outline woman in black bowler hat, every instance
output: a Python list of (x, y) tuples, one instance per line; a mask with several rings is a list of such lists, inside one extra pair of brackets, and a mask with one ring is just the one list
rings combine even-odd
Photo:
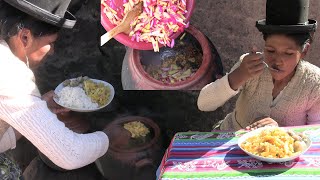
[(262, 32), (265, 43), (263, 52), (257, 52), (256, 48), (252, 48), (252, 52), (242, 55), (239, 62), (235, 64), (230, 73), (220, 79), (208, 85), (201, 90), (198, 100), (198, 106), (200, 110), (207, 111), (213, 111), (232, 97), (240, 93), (234, 111), (226, 116), (225, 119), (219, 122), (216, 127), (224, 130), (253, 129), (265, 126), (296, 126), (320, 123), (320, 68), (303, 60), (309, 50), (317, 24), (316, 20), (308, 19), (309, 4), (309, 0), (267, 0), (266, 7), (266, 19), (260, 20), (256, 22), (256, 26), (260, 32)]
[[(82, 167), (91, 163), (106, 153), (109, 145), (108, 137), (105, 132), (95, 132), (87, 134), (77, 134), (65, 127), (63, 123), (58, 120), (56, 114), (69, 111), (54, 103), (52, 99), (53, 92), (41, 96), (34, 81), (34, 73), (29, 69), (34, 67), (47, 56), (54, 52), (54, 43), (58, 36), (58, 31), (62, 28), (73, 28), (76, 22), (76, 18), (67, 10), (71, 0), (57, 0), (53, 1), (41, 0), (0, 0), (0, 153), (16, 147), (16, 141), (21, 135), (24, 136), (54, 163), (64, 169), (70, 170)], [(1, 173), (8, 171), (0, 168), (0, 179), (11, 178)], [(7, 162), (2, 157), (0, 163)]]

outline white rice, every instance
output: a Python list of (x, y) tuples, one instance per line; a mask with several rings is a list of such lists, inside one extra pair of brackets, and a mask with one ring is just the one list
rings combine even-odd
[(90, 97), (87, 96), (82, 88), (78, 87), (72, 87), (66, 86), (68, 87), (65, 87), (57, 94), (59, 98), (59, 104), (60, 104), (66, 107), (74, 108), (79, 109), (94, 109), (98, 108), (98, 104), (91, 101)]

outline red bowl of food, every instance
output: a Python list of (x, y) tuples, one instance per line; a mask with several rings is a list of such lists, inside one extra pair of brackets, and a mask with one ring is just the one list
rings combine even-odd
[[(174, 39), (178, 37), (184, 30), (184, 29), (188, 27), (189, 21), (193, 12), (195, 5), (195, 0), (164, 0), (161, 2), (170, 3), (161, 10), (162, 6), (160, 5), (155, 5), (154, 3), (157, 3), (157, 1), (151, 0), (143, 0), (144, 2), (142, 17), (146, 14), (150, 17), (157, 17), (155, 13), (161, 14), (161, 17), (157, 18), (156, 24), (150, 21), (151, 27), (158, 27), (158, 24), (167, 26), (168, 22), (175, 24), (176, 23), (177, 25), (176, 28), (166, 27), (170, 34), (169, 39)], [(132, 3), (133, 2), (143, 1), (141, 0), (101, 0), (101, 24), (107, 32), (117, 26), (115, 24), (121, 22), (124, 14), (124, 4), (129, 5), (128, 1)], [(137, 37), (139, 35), (140, 37), (140, 32), (135, 32), (133, 37), (123, 33), (118, 34), (114, 38), (121, 43), (131, 48), (141, 50), (150, 50), (154, 49), (153, 44), (147, 40), (143, 39), (142, 40)], [(175, 41), (169, 41), (167, 37), (164, 41), (160, 40), (156, 41), (159, 47), (165, 46), (173, 46)], [(180, 13), (174, 14), (174, 12), (178, 12), (183, 6), (185, 10), (182, 17)], [(153, 2), (153, 8), (154, 12), (150, 13), (151, 11), (152, 5), (146, 5)], [(166, 19), (162, 17), (168, 14), (171, 16)], [(168, 11), (168, 9), (172, 9), (176, 11)], [(160, 10), (156, 11), (158, 6)], [(106, 12), (108, 12), (108, 18)], [(177, 32), (171, 32), (175, 30)], [(161, 12), (166, 12), (166, 14)], [(161, 30), (162, 32), (166, 30)], [(183, 19), (183, 22), (180, 20)], [(116, 14), (116, 16), (113, 15)]]

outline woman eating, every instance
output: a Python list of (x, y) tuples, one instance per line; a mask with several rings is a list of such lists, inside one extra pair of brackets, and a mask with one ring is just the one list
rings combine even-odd
[(309, 0), (267, 0), (266, 19), (257, 21), (256, 26), (260, 32), (262, 32), (265, 43), (264, 51), (260, 53), (254, 47), (252, 52), (242, 55), (239, 62), (234, 65), (230, 72), (222, 78), (209, 84), (202, 89), (198, 98), (198, 108), (203, 111), (213, 111), (222, 105), (231, 98), (240, 93), (236, 103), (236, 108), (214, 127), (225, 130), (254, 129), (265, 126), (296, 126), (320, 123), (320, 68), (303, 60), (306, 56), (312, 42), (313, 35), (317, 26), (317, 21), (308, 19), (308, 14)]

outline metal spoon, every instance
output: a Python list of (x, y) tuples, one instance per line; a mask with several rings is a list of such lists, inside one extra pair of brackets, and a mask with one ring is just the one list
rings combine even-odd
[(262, 61), (268, 69), (269, 69), (273, 71), (279, 72), (279, 70), (277, 69), (275, 69), (269, 66), (266, 62), (262, 60)]
[[(262, 56), (262, 61), (268, 69), (273, 70), (271, 71), (279, 72), (279, 70), (277, 69), (275, 69), (269, 66), (264, 60), (264, 56)], [(255, 52), (253, 53), (263, 55), (263, 52)]]

